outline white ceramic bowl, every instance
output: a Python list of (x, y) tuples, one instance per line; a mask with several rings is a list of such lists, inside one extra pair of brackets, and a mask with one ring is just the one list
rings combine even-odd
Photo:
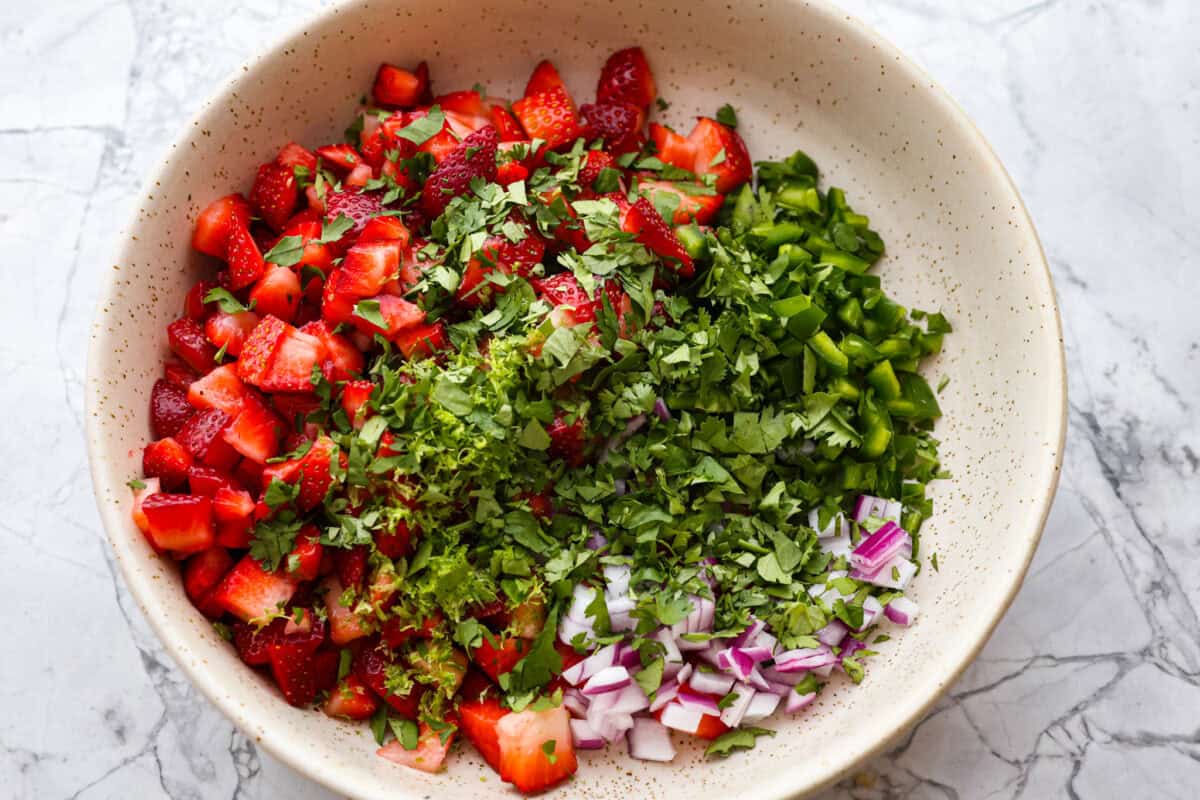
[(636, 42), (645, 47), (669, 109), (662, 117), (687, 129), (692, 116), (731, 101), (754, 157), (779, 157), (803, 147), (884, 236), (889, 254), (878, 268), (889, 291), (911, 306), (945, 311), (956, 329), (929, 373), (951, 376), (937, 430), (953, 479), (935, 485), (937, 512), (923, 532), (923, 550), (940, 556), (940, 572), (927, 569), (914, 582), (922, 613), (917, 625), (881, 646), (862, 686), (839, 685), (800, 717), (773, 720), (779, 734), (748, 753), (702, 765), (697, 751), (686, 751), (671, 765), (647, 764), (626, 758), (622, 747), (586, 757), (575, 779), (556, 793), (567, 797), (793, 797), (827, 784), (913, 724), (977, 653), (1013, 598), (1035, 548), (1056, 486), (1065, 428), (1065, 384), (1060, 328), (1051, 281), (1033, 226), (1010, 180), (982, 137), (941, 89), (872, 31), (824, 2), (671, 0), (562, 4), (525, 0), (360, 1), (327, 11), (237, 72), (184, 131), (150, 181), (103, 290), (91, 344), (87, 387), (89, 448), (99, 509), (131, 591), (172, 655), (199, 688), (252, 739), (304, 774), (345, 795), (383, 798), (486, 798), (507, 789), (467, 746), (440, 776), (413, 772), (374, 757), (372, 737), (361, 728), (287, 706), (271, 685), (245, 667), (186, 599), (175, 566), (155, 556), (130, 520), (128, 479), (140, 474), (140, 448), (149, 439), (148, 394), (166, 352), (165, 325), (178, 315), (186, 288), (213, 267), (188, 247), (192, 221), (206, 201), (247, 186), (255, 168), (289, 139), (314, 144), (337, 139), (380, 62), (430, 61), (435, 86), (445, 90), (483, 83), (496, 95), (516, 96), (538, 58), (552, 58), (579, 99), (591, 97), (599, 67), (609, 52)]

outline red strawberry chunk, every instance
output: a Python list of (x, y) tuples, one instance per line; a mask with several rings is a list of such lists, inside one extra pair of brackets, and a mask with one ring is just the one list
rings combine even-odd
[(632, 47), (613, 53), (602, 68), (596, 92), (598, 102), (624, 102), (647, 108), (657, 98), (657, 90), (654, 79), (644, 53), (640, 47)]
[(399, 270), (401, 244), (397, 241), (361, 241), (348, 250), (340, 270), (331, 275), (330, 281), (334, 283), (338, 293), (359, 298), (371, 297), (379, 293), (386, 282), (397, 274)]
[(254, 666), (262, 666), (270, 663), (270, 646), (282, 636), (288, 620), (276, 619), (263, 628), (240, 621), (231, 624), (234, 646), (244, 663)]
[(321, 146), (315, 152), (322, 162), (329, 164), (337, 171), (348, 172), (360, 164), (362, 159), (352, 146), (345, 144)]
[(250, 195), (250, 201), (258, 215), (275, 231), (282, 231), (296, 207), (299, 197), (299, 191), (292, 167), (275, 162), (260, 165)]
[(371, 219), (363, 229), (358, 238), (358, 244), (376, 241), (396, 241), (401, 249), (406, 248), (410, 240), (410, 231), (399, 218), (392, 216), (380, 216)]
[[(560, 706), (542, 711), (528, 710), (503, 716), (496, 724), (500, 754), (500, 778), (511, 783), (524, 793), (540, 792), (566, 779), (576, 771), (578, 766), (566, 708)], [(554, 742), (554, 752), (548, 755), (543, 748), (547, 742)]]
[(222, 433), (231, 421), (229, 415), (218, 409), (204, 409), (196, 412), (180, 430), (175, 438), (196, 458), (208, 466), (228, 470), (238, 461), (238, 453), (223, 440)]
[(649, 126), (649, 135), (655, 146), (658, 158), (665, 163), (690, 172), (694, 169), (696, 158), (696, 147), (694, 143), (665, 126), (652, 122)]
[(547, 452), (553, 458), (560, 458), (573, 466), (577, 466), (583, 462), (587, 445), (586, 420), (583, 416), (577, 416), (571, 421), (563, 411), (557, 411), (553, 421), (545, 429), (551, 440), (551, 444)]
[(724, 200), (724, 195), (703, 192), (706, 188), (699, 184), (689, 184), (694, 187), (692, 192), (687, 191), (688, 184), (658, 180), (651, 177), (639, 177), (639, 190), (649, 198), (656, 209), (661, 195), (669, 195), (673, 199), (675, 207), (671, 222), (674, 225), (684, 225), (694, 220), (701, 224), (706, 224), (712, 220), (720, 209)]
[(495, 128), (489, 125), (466, 137), (439, 165), (426, 180), (422, 193), (422, 208), (431, 220), (441, 214), (451, 199), (468, 192), (472, 180), (479, 178), (489, 182), (495, 179), (498, 136)]
[(331, 438), (324, 436), (316, 441), (300, 460), (298, 472), (300, 487), (296, 502), (300, 509), (305, 511), (313, 509), (322, 502), (334, 480), (331, 469), (332, 458), (336, 456), (344, 470), (346, 458), (345, 454), (340, 452)]
[(355, 429), (360, 429), (371, 411), (366, 405), (374, 388), (374, 382), (367, 380), (348, 381), (342, 390), (341, 405), (348, 419)]
[(162, 486), (168, 490), (174, 490), (183, 486), (187, 479), (188, 469), (193, 465), (193, 456), (176, 439), (168, 437), (151, 443), (146, 446), (143, 453), (143, 471), (146, 476), (159, 478)]
[(211, 290), (217, 285), (208, 281), (199, 281), (191, 287), (185, 296), (184, 305), (184, 316), (202, 323), (216, 303), (206, 303), (204, 299)]
[(143, 481), (144, 487), (133, 491), (131, 516), (139, 529), (145, 534), (149, 534), (149, 524), (143, 509), (145, 500), (159, 493), (161, 488), (159, 478), (148, 478)]
[[(322, 370), (327, 380), (333, 382), (349, 380), (363, 371), (365, 364), (362, 353), (347, 337), (332, 332), (331, 327), (322, 320), (316, 320), (301, 327), (301, 332), (311, 335), (320, 340), (325, 349), (327, 358), (322, 362)], [(294, 413), (286, 416), (293, 419)], [(316, 409), (311, 407), (304, 413)]]
[(570, 144), (581, 135), (582, 131), (573, 101), (565, 90), (561, 88), (528, 96), (513, 103), (513, 111), (530, 139), (537, 138), (545, 142), (548, 149), (554, 150)]
[(508, 186), (513, 183), (524, 180), (529, 176), (529, 170), (523, 165), (518, 162), (513, 161), (509, 161), (498, 165), (497, 169), (496, 182), (503, 186)]
[(717, 176), (716, 189), (724, 195), (752, 178), (752, 163), (744, 141), (736, 131), (710, 118), (701, 117), (687, 139), (695, 146), (696, 153), (692, 171), (699, 175), (712, 174)]
[(357, 720), (369, 719), (374, 713), (378, 705), (378, 701), (367, 686), (355, 675), (349, 674), (331, 691), (323, 707), (324, 712), (330, 717)]
[(238, 223), (232, 226), (227, 244), (227, 260), (229, 268), (229, 289), (235, 291), (249, 286), (261, 278), (265, 271), (265, 263), (258, 245), (246, 225)]
[(587, 154), (587, 158), (578, 175), (578, 185), (585, 190), (592, 190), (595, 182), (604, 168), (617, 168), (615, 157), (603, 150), (590, 150)]
[(269, 316), (261, 320), (246, 339), (243, 345), (243, 351), (237, 363), (238, 374), (245, 381), (257, 384), (264, 378), (274, 356), (290, 327), (286, 322)]
[(311, 622), (312, 611), (305, 612), (305, 621), (310, 623), (310, 631), (280, 635), (269, 647), (269, 656), (272, 675), (288, 703), (295, 706), (305, 706), (313, 702), (318, 692), (332, 685), (336, 678), (336, 653), (327, 651), (334, 659), (333, 675), (329, 675), (329, 670), (324, 658), (317, 650), (324, 638), (324, 625), (321, 621)]
[(188, 402), (186, 391), (166, 380), (161, 379), (156, 381), (151, 391), (150, 406), (151, 429), (157, 439), (175, 435), (193, 414), (194, 410)]
[(503, 707), (497, 698), (490, 696), (479, 698), (468, 693), (465, 684), (462, 694), (464, 700), (458, 704), (458, 715), (462, 732), (489, 765), (498, 772), (500, 768), (500, 748), (497, 724), (502, 718), (512, 712)]
[(254, 522), (253, 516), (256, 506), (254, 499), (245, 490), (222, 486), (216, 489), (213, 495), (213, 512), (216, 523), (216, 541), (219, 546), (239, 549), (249, 547), (251, 539), (251, 532)]
[[(225, 472), (207, 466), (195, 464), (187, 470), (188, 489), (191, 494), (213, 497), (220, 488), (234, 489), (234, 480), (232, 476)], [(221, 519), (218, 506), (214, 505), (214, 516), (219, 520)]]
[(367, 686), (401, 715), (411, 719), (417, 717), (418, 705), (422, 691), (421, 684), (416, 684), (407, 694), (401, 695), (389, 693), (386, 687), (386, 674), (388, 666), (397, 663), (390, 651), (378, 644), (368, 645), (359, 650), (353, 661), (352, 670)]
[(500, 105), (493, 104), (490, 108), (490, 114), (492, 123), (497, 130), (500, 141), (504, 142), (525, 141), (526, 137), (524, 130), (510, 112)]
[(634, 234), (636, 239), (653, 252), (673, 265), (678, 261), (678, 266), (673, 268), (683, 276), (691, 276), (694, 272), (694, 266), (691, 258), (673, 231), (654, 207), (645, 197), (640, 197), (631, 207), (622, 213), (622, 230)]
[(380, 200), (381, 196), (379, 192), (331, 191), (326, 194), (325, 203), (325, 220), (332, 221), (341, 216), (345, 216), (352, 220), (354, 224), (351, 232), (356, 235), (361, 232), (368, 222), (384, 210)]
[(401, 331), (393, 337), (392, 341), (407, 359), (412, 360), (428, 357), (445, 350), (449, 349), (450, 345), (445, 326), (442, 322), (429, 325), (418, 325)]
[(365, 578), (369, 553), (369, 547), (361, 545), (339, 549), (334, 552), (335, 572), (343, 586), (360, 588)]
[(233, 421), (222, 433), (224, 440), (241, 455), (257, 463), (263, 463), (277, 454), (281, 437), (286, 429), (284, 424), (273, 411), (271, 411), (256, 393), (247, 392), (240, 410), (235, 415)]
[(259, 323), (245, 342), (242, 355), (238, 362), (238, 373), (245, 382), (251, 383), (266, 391), (277, 392), (303, 392), (311, 390), (313, 369), (324, 360), (325, 350), (320, 339), (300, 331), (275, 317), (267, 316)]
[(328, 575), (317, 590), (324, 598), (330, 629), (330, 637), (333, 643), (343, 645), (367, 635), (371, 632), (370, 622), (362, 619), (341, 602), (345, 587), (335, 575)]
[(189, 386), (197, 377), (196, 373), (187, 365), (172, 361), (168, 361), (164, 365), (163, 373), (164, 379), (168, 384), (186, 391)]
[(231, 363), (217, 368), (191, 384), (187, 393), (187, 398), (191, 405), (201, 409), (212, 408), (220, 409), (232, 417), (239, 412), (247, 396), (248, 391), (245, 385), (238, 376), (236, 367)]
[(302, 296), (300, 281), (298, 274), (290, 268), (278, 266), (272, 264), (250, 290), (249, 296), (259, 314), (274, 316), (287, 322), (293, 321), (297, 314)]
[(185, 592), (194, 605), (210, 618), (218, 618), (224, 610), (211, 601), (211, 593), (233, 565), (233, 559), (223, 547), (214, 547), (196, 554), (187, 560), (184, 566), (183, 575)]
[(393, 740), (378, 750), (377, 756), (401, 765), (429, 773), (435, 773), (441, 770), (449, 750), (454, 740), (453, 728), (443, 739), (443, 734), (431, 728), (426, 722), (422, 721), (419, 725), (419, 735), (417, 747), (413, 750), (408, 750), (397, 740)]
[(434, 157), (435, 163), (439, 166), (447, 160), (459, 146), (460, 140), (453, 132), (447, 122), (443, 129), (418, 147), (417, 151), (428, 153)]
[(412, 72), (386, 63), (380, 65), (375, 78), (372, 94), (377, 104), (385, 106), (408, 107), (418, 105), (428, 90), (428, 74), (426, 65), (423, 61), (416, 71)]
[(409, 615), (398, 613), (388, 617), (381, 626), (381, 638), (390, 648), (398, 650), (404, 647), (408, 642), (419, 639), (431, 639), (438, 627), (444, 622), (444, 618), (440, 612), (435, 611), (432, 615), (423, 619), (415, 620)]
[(232, 230), (236, 227), (248, 227), (251, 214), (250, 206), (246, 199), (239, 194), (233, 194), (219, 199), (207, 206), (198, 216), (192, 238), (192, 246), (200, 252), (220, 258), (227, 258), (227, 245)]
[(185, 317), (170, 323), (167, 327), (168, 341), (173, 352), (198, 373), (206, 373), (215, 366), (216, 349), (206, 338), (203, 330), (197, 322)]
[(522, 94), (526, 97), (540, 93), (558, 90), (566, 91), (566, 86), (555, 66), (548, 60), (542, 60), (536, 66)]
[(612, 101), (594, 105), (588, 104), (580, 107), (585, 127), (585, 137), (589, 140), (602, 139), (606, 149), (615, 154), (621, 154), (640, 150), (644, 142), (644, 136), (642, 130), (645, 120), (645, 112), (639, 107), (630, 103)]
[(481, 250), (470, 259), (457, 291), (458, 301), (473, 307), (488, 304), (496, 294), (503, 293), (504, 288), (486, 280), (488, 275), (495, 271), (508, 275), (516, 274), (526, 278), (542, 260), (545, 250), (545, 244), (537, 232), (527, 225), (522, 225), (525, 237), (517, 242), (512, 242), (505, 236), (493, 236), (485, 241)]
[(219, 311), (209, 317), (205, 322), (205, 333), (210, 342), (219, 348), (223, 348), (227, 354), (235, 357), (240, 354), (245, 338), (259, 321), (259, 316), (252, 311), (246, 311), (230, 314)]
[(290, 169), (300, 167), (307, 170), (311, 173), (317, 169), (317, 156), (306, 148), (295, 142), (290, 142), (281, 149), (276, 158), (277, 163)]
[(494, 636), (485, 634), (482, 643), (471, 654), (473, 662), (490, 678), (498, 684), (500, 676), (509, 672), (525, 656), (529, 649), (529, 641), (518, 637)]
[(266, 572), (257, 560), (246, 554), (223, 579), (214, 592), (213, 601), (230, 613), (246, 622), (267, 616), (280, 610), (290, 601), (298, 586), (298, 580), (280, 570), (272, 573)]
[(214, 543), (214, 531), (210, 498), (197, 496), (159, 493), (146, 498), (141, 505), (148, 525), (148, 536), (157, 548), (182, 553), (194, 553), (210, 548)]
[(315, 580), (318, 576), (323, 555), (324, 549), (319, 540), (320, 532), (315, 526), (310, 525), (302, 529), (293, 548), (286, 561), (286, 570), (292, 575), (304, 581)]

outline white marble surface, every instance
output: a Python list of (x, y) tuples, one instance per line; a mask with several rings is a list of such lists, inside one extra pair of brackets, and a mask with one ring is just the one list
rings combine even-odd
[[(866, 766), (825, 798), (1191, 798), (1200, 793), (1200, 524), (1190, 499), (1200, 494), (1200, 357), (1195, 251), (1200, 248), (1200, 5), (1190, 0), (849, 0), (845, 3), (937, 75), (980, 125), (1018, 182), (1042, 234), (1061, 296), (1070, 372), (1070, 433), (1063, 481), (1045, 538), (1022, 593), (980, 658), (942, 703), (892, 753)], [(0, 582), (7, 600), (0, 609), (0, 795), (22, 798), (326, 798), (330, 795), (258, 751), (194, 691), (159, 647), (114, 573), (92, 500), (83, 447), (81, 395), (86, 335), (112, 232), (124, 219), (144, 172), (217, 81), (276, 33), (279, 25), (321, 5), (314, 0), (43, 0), (33, 3), (0, 3), (0, 242), (5, 290), (0, 296), (0, 414), (11, 423), (1, 437)]]

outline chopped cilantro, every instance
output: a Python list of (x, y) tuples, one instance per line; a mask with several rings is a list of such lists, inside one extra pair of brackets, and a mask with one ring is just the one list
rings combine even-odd
[(719, 108), (716, 114), (716, 120), (722, 124), (732, 128), (736, 128), (738, 124), (738, 119), (734, 108), (730, 104), (725, 104)]
[(731, 754), (735, 749), (750, 749), (754, 747), (758, 737), (776, 735), (773, 730), (755, 727), (741, 727), (729, 731), (716, 738), (705, 750), (705, 756), (710, 757), (725, 757)]

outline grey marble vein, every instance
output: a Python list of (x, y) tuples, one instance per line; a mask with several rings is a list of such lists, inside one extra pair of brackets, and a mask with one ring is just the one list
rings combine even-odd
[[(904, 798), (1189, 798), (1200, 796), (1200, 526), (1193, 500), (1200, 496), (1200, 330), (1194, 253), (1200, 246), (1200, 6), (1187, 0), (848, 0), (844, 3), (940, 78), (980, 125), (1020, 185), (1045, 242), (1063, 307), (1072, 403), (1062, 487), (1026, 585), (981, 656), (931, 713), (892, 749), (826, 793), (821, 800)], [(178, 127), (224, 75), (274, 35), (277, 23), (317, 9), (319, 1), (47, 0), (0, 5), (0, 242), (7, 291), (0, 295), (0, 412), (15, 424), (0, 436), (0, 462), (13, 465), (0, 485), (0, 582), (10, 600), (1, 614), (6, 644), (0, 670), (0, 794), (22, 798), (326, 798), (331, 796), (257, 749), (198, 694), (167, 657), (130, 599), (107, 549), (94, 509), (82, 447), (83, 345), (112, 231), (125, 219), (138, 185)]]

